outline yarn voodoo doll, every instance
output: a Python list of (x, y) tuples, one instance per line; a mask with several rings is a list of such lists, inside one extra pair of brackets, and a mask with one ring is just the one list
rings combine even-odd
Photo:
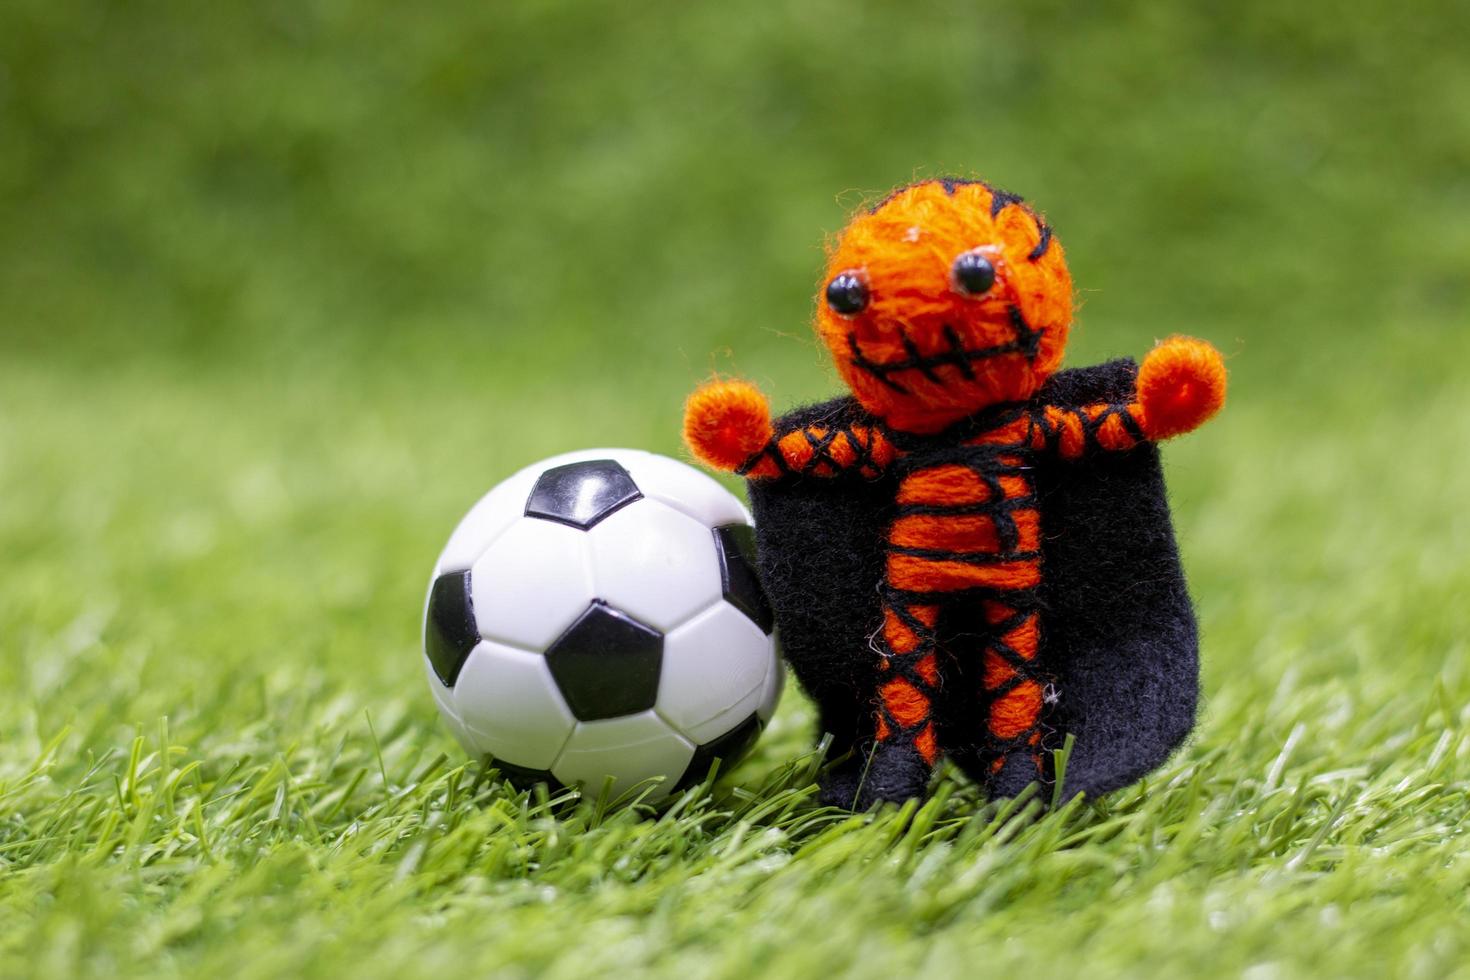
[(1054, 232), (1019, 198), (974, 180), (944, 179), (906, 186), (853, 220), (832, 249), (815, 325), (851, 395), (771, 419), (765, 396), (746, 381), (715, 381), (697, 390), (686, 404), (685, 439), (702, 463), (746, 476), (756, 520), (759, 565), (792, 669), (816, 703), (836, 760), (823, 775), (822, 800), (852, 809), (922, 796), (942, 755), (997, 797), (1014, 796), (1033, 782), (1054, 783), (1055, 753), (1068, 733), (1076, 737), (1064, 774), (1066, 794), (1098, 794), (1131, 783), (1161, 763), (1193, 728), (1198, 689), (1197, 632), (1171, 526), (1155, 442), (1195, 429), (1222, 407), (1226, 380), (1221, 355), (1204, 341), (1178, 337), (1161, 342), (1144, 358), (1058, 372), (1074, 308), (1070, 276)]

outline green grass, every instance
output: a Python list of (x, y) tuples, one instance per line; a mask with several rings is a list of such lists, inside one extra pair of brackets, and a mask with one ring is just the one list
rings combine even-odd
[[(541, 3), (426, 20), (406, 7), (279, 3), (225, 10), (21, 2), (0, 13), (0, 896), (0, 975), (600, 975), (616, 969), (682, 977), (972, 975), (1470, 976), (1470, 763), (1470, 384), (1470, 125), (1457, 103), (1470, 78), (1455, 41), (1470, 26), (1451, 4), (1403, 19), (1386, 3), (1327, 19), (1261, 1), (1211, 15), (1146, 5), (975, 7), (944, 3), (862, 12), (834, 2), (738, 16), (726, 4), (630, 11)], [(719, 782), (658, 809), (515, 793), (466, 760), (438, 722), (417, 658), (418, 606), (435, 553), (468, 503), (519, 464), (566, 449), (620, 443), (676, 454), (679, 401), (712, 368), (755, 376), (782, 406), (833, 390), (805, 324), (822, 238), (865, 191), (939, 169), (979, 170), (1039, 201), (1065, 241), (1085, 301), (1071, 363), (1142, 350), (1177, 329), (1212, 338), (1230, 355), (1233, 400), (1218, 421), (1166, 450), (1178, 531), (1203, 627), (1205, 705), (1196, 739), (1143, 785), (1036, 819), (1006, 819), (954, 776), (920, 809), (850, 817), (813, 805), (811, 709), (793, 690), (752, 758)]]

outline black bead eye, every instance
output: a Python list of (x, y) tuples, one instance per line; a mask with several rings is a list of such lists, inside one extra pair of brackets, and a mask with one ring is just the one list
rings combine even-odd
[(868, 289), (857, 272), (851, 271), (844, 271), (835, 276), (828, 284), (825, 293), (826, 302), (833, 311), (842, 316), (852, 316), (858, 314), (868, 305), (869, 297)]
[(952, 276), (954, 284), (959, 291), (971, 295), (981, 295), (988, 291), (994, 283), (996, 275), (995, 268), (991, 261), (977, 251), (969, 251), (957, 256), (952, 266)]

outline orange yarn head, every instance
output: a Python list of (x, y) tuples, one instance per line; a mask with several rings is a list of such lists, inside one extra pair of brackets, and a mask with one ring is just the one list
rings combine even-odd
[(900, 431), (933, 432), (992, 404), (1029, 399), (1061, 361), (1072, 313), (1072, 287), (1062, 250), (1047, 226), (1015, 197), (976, 180), (928, 180), (902, 189), (851, 222), (830, 254), (823, 296), (819, 297), (816, 327), (846, 382), (865, 409)]

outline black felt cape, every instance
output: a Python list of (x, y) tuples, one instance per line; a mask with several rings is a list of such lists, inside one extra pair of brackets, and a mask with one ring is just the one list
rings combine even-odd
[[(1076, 739), (1065, 773), (1064, 799), (1079, 793), (1095, 796), (1132, 783), (1163, 762), (1193, 728), (1198, 698), (1198, 633), (1175, 543), (1158, 451), (1151, 443), (1124, 453), (1097, 453), (1073, 464), (1042, 456), (1037, 471), (1043, 534), (1043, 612), (1040, 663), (1055, 683), (1058, 699), (1046, 717), (1056, 747), (1068, 732)], [(883, 576), (883, 537), (891, 519), (896, 480), (842, 476), (750, 481), (749, 492), (756, 523), (760, 572), (775, 613), (786, 660), (820, 710), (819, 726), (833, 736), (832, 757), (871, 742), (877, 658), (869, 639), (880, 627), (878, 588)], [(942, 747), (960, 766), (982, 783), (988, 776), (985, 762), (966, 751), (983, 721), (972, 679), (953, 683), (979, 666), (963, 656), (978, 610), (945, 611), (939, 627), (946, 690), (937, 707)], [(1132, 400), (1136, 365), (1130, 359), (1057, 373), (1037, 397), (1046, 403), (1068, 405)], [(777, 425), (870, 421), (850, 396), (794, 411)], [(988, 791), (997, 796), (1011, 796), (1024, 787), (988, 782)]]

